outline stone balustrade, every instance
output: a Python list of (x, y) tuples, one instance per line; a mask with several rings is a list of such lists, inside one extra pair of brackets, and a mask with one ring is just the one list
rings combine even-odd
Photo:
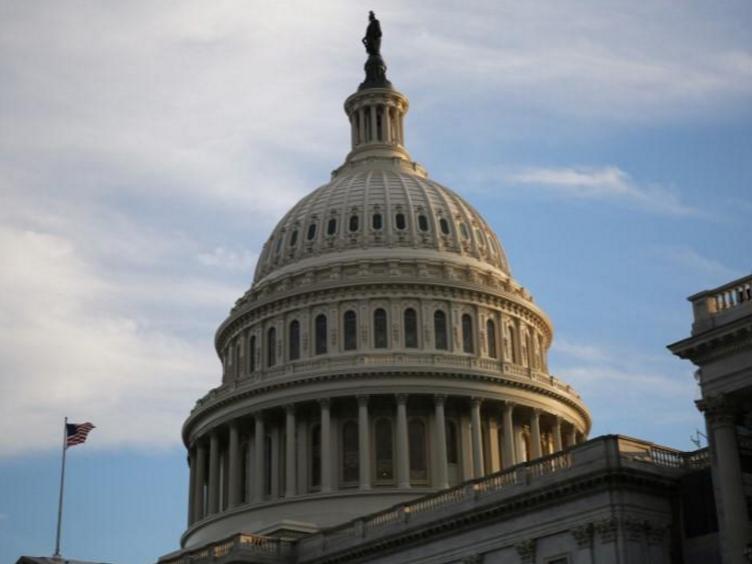
[(752, 275), (748, 275), (714, 289), (701, 292), (689, 297), (693, 305), (694, 322), (692, 330), (693, 335), (716, 326), (719, 321), (726, 323), (731, 320), (728, 316), (745, 315), (752, 311)]

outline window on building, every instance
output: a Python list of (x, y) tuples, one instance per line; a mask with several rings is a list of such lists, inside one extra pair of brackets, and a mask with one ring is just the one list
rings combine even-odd
[(400, 230), (404, 230), (406, 227), (406, 219), (404, 214), (402, 213), (397, 213), (395, 217), (395, 224), (397, 229)]
[(406, 348), (418, 348), (418, 327), (416, 310), (412, 308), (407, 308), (404, 312), (404, 342)]
[(298, 360), (300, 357), (300, 324), (298, 320), (294, 320), (289, 324), (288, 343), (288, 348), (289, 360)]
[(321, 484), (321, 428), (318, 423), (311, 428), (310, 444), (311, 456), (310, 480), (311, 488), (314, 489), (320, 488)]
[(280, 235), (276, 242), (275, 249), (275, 254), (277, 254), (280, 252), (283, 240), (283, 235)]
[(493, 320), (489, 319), (486, 324), (486, 332), (487, 342), (488, 356), (492, 358), (497, 358), (497, 342), (496, 337), (495, 324)]
[(356, 313), (351, 310), (345, 312), (343, 317), (344, 341), (344, 351), (357, 350), (357, 320)]
[(319, 314), (315, 319), (315, 354), (319, 355), (327, 353), (327, 319), (325, 314)]
[(252, 335), (249, 340), (248, 361), (248, 368), (250, 374), (256, 371), (256, 339), (255, 335)]
[(439, 221), (441, 232), (445, 235), (449, 235), (450, 233), (450, 228), (449, 223), (446, 218), (441, 217)]
[(337, 222), (336, 218), (330, 218), (327, 224), (327, 235), (331, 236), (335, 234), (337, 229)]
[(429, 225), (428, 221), (427, 216), (426, 216), (422, 214), (418, 216), (418, 224), (420, 231), (427, 232), (429, 229)]
[(307, 240), (311, 241), (315, 238), (317, 227), (316, 223), (312, 222), (308, 227), (307, 236)]
[(354, 232), (358, 231), (359, 225), (359, 216), (355, 215), (351, 215), (349, 219), (349, 230), (350, 232)]
[(419, 419), (413, 419), (408, 422), (408, 426), (410, 481), (427, 481), (428, 476), (427, 465), (427, 451), (426, 430), (424, 422)]
[(435, 348), (438, 350), (448, 350), (447, 327), (446, 314), (441, 310), (437, 310), (434, 314), (434, 330)]
[(357, 422), (350, 420), (344, 423), (342, 427), (342, 482), (346, 484), (358, 483), (359, 479), (359, 434)]
[(393, 454), (393, 444), (392, 425), (390, 420), (385, 418), (380, 418), (375, 423), (375, 437), (376, 471), (376, 481), (381, 482), (392, 482), (394, 479)]
[(372, 217), (372, 227), (374, 230), (378, 230), (382, 229), (383, 222), (382, 219), (382, 215), (379, 213), (375, 213)]
[(381, 308), (374, 310), (374, 348), (387, 348), (387, 318), (386, 311)]
[(289, 244), (290, 247), (294, 247), (297, 241), (298, 235), (298, 230), (296, 229), (292, 231)]
[(273, 326), (267, 330), (267, 366), (271, 367), (276, 364), (276, 330)]
[(447, 462), (450, 464), (458, 464), (459, 460), (458, 451), (459, 453), (458, 442), (458, 437), (457, 426), (455, 422), (451, 420), (446, 420), (445, 429), (446, 427), (446, 440)]
[(474, 343), (473, 328), (472, 317), (468, 314), (462, 314), (462, 326), (463, 348), (464, 353), (474, 353)]
[(470, 237), (468, 229), (465, 223), (461, 221), (460, 226), (460, 230), (462, 235), (464, 239), (469, 239)]

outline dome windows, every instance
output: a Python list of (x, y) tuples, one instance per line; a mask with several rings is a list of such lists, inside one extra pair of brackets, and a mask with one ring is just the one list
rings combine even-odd
[(320, 314), (315, 319), (315, 355), (326, 354), (327, 350), (327, 319), (324, 314)]
[(437, 310), (434, 314), (434, 338), (435, 340), (434, 345), (437, 350), (447, 350), (448, 348), (446, 314), (441, 310)]
[(336, 218), (330, 218), (327, 224), (327, 235), (332, 236), (336, 234), (337, 230), (337, 222)]
[(289, 244), (290, 247), (294, 247), (296, 245), (298, 236), (298, 230), (296, 229), (292, 231)]
[(372, 216), (372, 228), (375, 230), (381, 230), (383, 226), (383, 221), (381, 213), (374, 213)]
[(418, 327), (416, 310), (412, 308), (407, 308), (404, 312), (404, 344), (406, 348), (418, 348)]
[(273, 326), (267, 330), (267, 367), (273, 367), (276, 363), (276, 330)]
[(493, 320), (489, 319), (486, 324), (487, 350), (489, 358), (497, 358), (496, 332), (495, 328), (495, 324)]
[(421, 213), (418, 217), (418, 224), (420, 231), (425, 232), (429, 231), (429, 224), (427, 216)]
[(395, 216), (395, 225), (398, 230), (402, 230), (406, 229), (406, 219), (404, 213), (398, 212)]
[(293, 320), (289, 325), (288, 342), (288, 352), (289, 360), (293, 361), (300, 359), (300, 325), (297, 320)]
[(381, 349), (387, 348), (387, 322), (386, 311), (382, 308), (374, 310), (374, 348)]
[(474, 345), (473, 324), (472, 317), (468, 314), (463, 314), (461, 318), (463, 346), (463, 352), (472, 354), (474, 351)]
[(449, 223), (446, 218), (441, 217), (439, 220), (440, 227), (441, 231), (444, 235), (449, 235), (450, 233), (450, 228)]
[(359, 216), (357, 215), (351, 215), (349, 219), (349, 230), (350, 232), (354, 232), (358, 231), (359, 227)]
[(312, 241), (315, 237), (317, 229), (317, 225), (316, 222), (313, 222), (309, 224), (307, 232), (307, 239), (308, 241)]
[(470, 238), (469, 230), (468, 230), (467, 226), (464, 222), (460, 222), (460, 229), (462, 236), (466, 240)]
[(357, 319), (355, 311), (349, 310), (343, 315), (344, 343), (344, 350), (348, 351), (357, 350)]

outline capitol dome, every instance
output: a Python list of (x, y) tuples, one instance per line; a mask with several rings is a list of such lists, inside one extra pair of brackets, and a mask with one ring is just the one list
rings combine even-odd
[(190, 467), (189, 522), (181, 546), (193, 548), (238, 532), (298, 537), (585, 441), (591, 425), (590, 414), (575, 389), (549, 374), (547, 356), (553, 337), (552, 323), (526, 290), (512, 278), (506, 255), (494, 232), (476, 210), (454, 192), (429, 178), (424, 168), (412, 160), (404, 145), (404, 119), (409, 101), (386, 80), (384, 60), (372, 51), (366, 65), (366, 81), (345, 102), (352, 149), (330, 180), (297, 203), (275, 226), (260, 255), (252, 284), (217, 330), (215, 343), (223, 368), (221, 384), (199, 400), (183, 426)]

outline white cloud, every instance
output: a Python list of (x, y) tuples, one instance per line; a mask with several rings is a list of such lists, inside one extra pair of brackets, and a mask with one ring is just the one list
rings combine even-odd
[(507, 182), (526, 185), (567, 198), (594, 200), (620, 200), (652, 212), (678, 216), (701, 215), (699, 211), (683, 203), (675, 192), (658, 185), (642, 185), (635, 183), (631, 176), (616, 166), (598, 167), (532, 168), (504, 176)]
[(230, 270), (241, 271), (246, 271), (254, 265), (259, 254), (244, 250), (239, 251), (227, 249), (223, 247), (219, 246), (207, 252), (202, 252), (197, 255), (197, 259), (201, 264), (211, 267), (219, 267)]

